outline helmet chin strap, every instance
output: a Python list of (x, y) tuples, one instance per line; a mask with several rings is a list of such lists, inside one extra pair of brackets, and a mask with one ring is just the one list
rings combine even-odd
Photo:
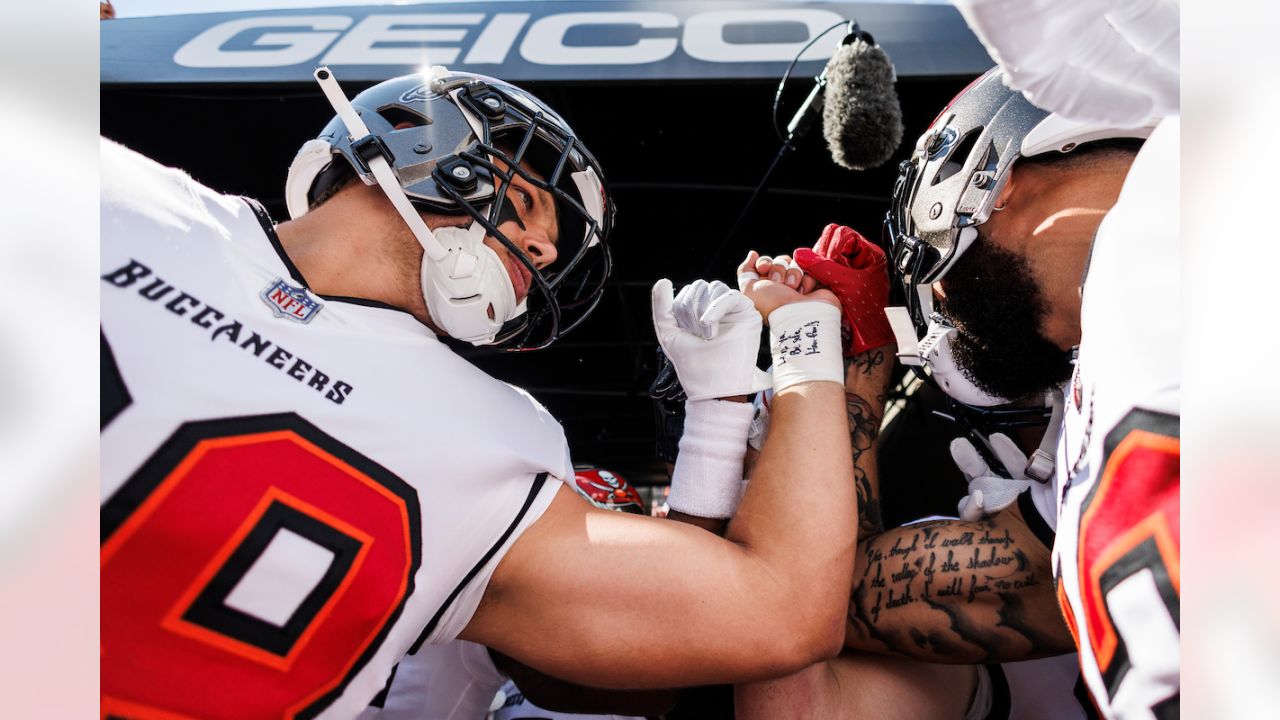
[[(511, 279), (498, 255), (484, 244), (485, 228), (473, 220), (468, 228), (442, 228), (436, 234), (427, 226), (405, 193), (387, 159), (380, 153), (371, 153), (365, 160), (378, 185), (424, 249), (421, 283), (427, 307), (432, 317), (450, 337), (479, 345), (490, 344), (506, 322), (525, 312), (526, 302), (517, 303)], [(341, 89), (332, 71), (323, 66), (315, 69), (314, 76), (336, 113), (345, 125), (353, 143), (372, 135)], [(442, 66), (432, 67), (433, 81), (448, 72)]]

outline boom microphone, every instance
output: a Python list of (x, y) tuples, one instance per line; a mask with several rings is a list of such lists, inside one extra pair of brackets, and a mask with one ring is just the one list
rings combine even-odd
[(880, 165), (888, 160), (901, 143), (904, 130), (900, 104), (894, 87), (895, 73), (891, 61), (870, 35), (862, 31), (855, 31), (849, 35), (829, 60), (824, 73), (826, 84), (823, 106), (823, 130), (832, 158), (837, 164), (852, 170), (864, 170)]
[[(773, 111), (774, 127), (782, 144), (772, 163), (753, 191), (734, 224), (710, 256), (702, 275), (714, 277), (725, 250), (734, 245), (752, 209), (787, 154), (796, 151), (799, 139), (808, 131), (821, 110), (825, 136), (834, 162), (852, 170), (864, 170), (886, 162), (901, 143), (903, 132), (900, 105), (894, 88), (895, 74), (891, 61), (875, 43), (871, 35), (859, 28), (856, 22), (843, 21), (829, 27), (803, 47), (789, 65), (775, 93)], [(785, 85), (800, 57), (817, 41), (842, 25), (847, 27), (847, 33), (807, 97), (788, 125), (785, 137), (778, 125), (778, 108)]]

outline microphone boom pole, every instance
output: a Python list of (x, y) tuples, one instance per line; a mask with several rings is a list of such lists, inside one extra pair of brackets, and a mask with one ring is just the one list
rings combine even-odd
[(825, 67), (821, 74), (814, 78), (814, 86), (804, 102), (788, 124), (786, 137), (782, 136), (777, 124), (777, 110), (784, 87), (800, 57), (820, 39), (836, 28), (845, 26), (849, 28), (842, 45), (860, 32), (855, 21), (842, 21), (829, 27), (806, 44), (792, 60), (779, 84), (774, 98), (773, 117), (774, 128), (782, 143), (773, 160), (757, 185), (732, 226), (710, 257), (701, 276), (707, 277), (712, 276), (724, 252), (737, 238), (751, 210), (768, 185), (783, 159), (797, 148), (797, 143), (811, 128), (822, 107), (823, 96), (827, 81)]

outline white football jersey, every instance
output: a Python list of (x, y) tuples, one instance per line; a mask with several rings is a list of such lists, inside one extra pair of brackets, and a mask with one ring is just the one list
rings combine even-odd
[(315, 295), (284, 253), (266, 214), (253, 201), (222, 195), (118, 145), (104, 141), (101, 150), (102, 433), (101, 438), (101, 684), (103, 713), (131, 717), (354, 717), (384, 686), (393, 666), (412, 646), (453, 640), (469, 621), (497, 564), (515, 539), (541, 515), (572, 468), (561, 427), (530, 395), (489, 377), (453, 353), (410, 314), (375, 302)]
[[(1069, 654), (987, 666), (992, 685), (993, 705), (984, 720), (1090, 720), (1096, 716), (1083, 685), (1077, 654)], [(1055, 542), (1054, 529), (1056, 509), (1052, 483), (1033, 482), (1029, 490), (1019, 496), (1018, 505), (1026, 524), (1047, 548), (1052, 548)]]
[(633, 716), (580, 714), (550, 711), (539, 707), (526, 699), (514, 682), (508, 681), (501, 689), (503, 702), (493, 715), (493, 720), (644, 720)]
[(1054, 558), (1060, 600), (1079, 647), (1083, 676), (1098, 707), (1109, 718), (1177, 718), (1180, 699), (1179, 618), (1180, 358), (1179, 121), (1175, 116), (1159, 124), (1134, 161), (1117, 202), (1097, 231), (1083, 291), (1082, 336), (1075, 372), (1066, 394), (1066, 411), (1059, 444), (1057, 483), (1060, 507)]
[[(1092, 710), (1092, 704), (1081, 682), (1077, 654), (1069, 654), (1016, 662), (980, 666), (979, 670), (986, 676), (980, 677), (970, 710), (965, 717), (986, 720), (1092, 720), (1097, 717)], [(982, 707), (983, 713), (974, 712)]]
[(456, 640), (448, 643), (423, 646), (414, 653), (404, 656), (396, 667), (387, 686), (360, 715), (358, 720), (482, 720), (494, 705), (497, 694), (508, 679), (494, 664), (486, 646), (462, 640)]

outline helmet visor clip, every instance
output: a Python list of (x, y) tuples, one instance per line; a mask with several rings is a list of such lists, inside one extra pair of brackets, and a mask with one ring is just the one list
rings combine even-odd
[(371, 133), (351, 142), (352, 153), (365, 165), (361, 170), (365, 173), (370, 173), (370, 163), (373, 158), (378, 157), (384, 158), (390, 166), (394, 167), (394, 155), (379, 136)]

